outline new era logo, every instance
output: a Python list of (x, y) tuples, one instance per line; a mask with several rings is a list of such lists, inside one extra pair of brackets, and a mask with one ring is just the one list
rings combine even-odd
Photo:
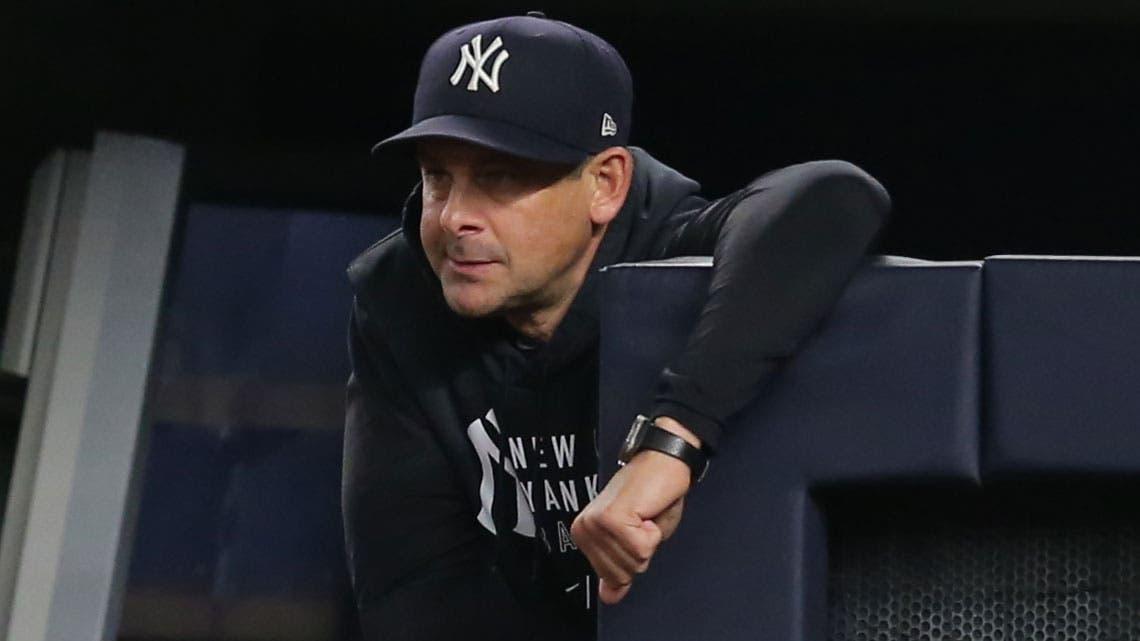
[(461, 47), (461, 57), (457, 67), (450, 78), (450, 83), (454, 86), (458, 85), (462, 78), (466, 69), (471, 68), (471, 77), (465, 89), (473, 92), (478, 90), (480, 80), (493, 92), (499, 92), (499, 75), (502, 65), (509, 57), (509, 52), (503, 49), (494, 60), (489, 75), (484, 67), (491, 56), (503, 46), (502, 37), (496, 37), (486, 51), (482, 51), (482, 34), (473, 37), (471, 41)]
[(608, 113), (604, 113), (601, 126), (601, 136), (605, 137), (610, 136), (616, 136), (617, 132), (617, 125), (613, 118)]

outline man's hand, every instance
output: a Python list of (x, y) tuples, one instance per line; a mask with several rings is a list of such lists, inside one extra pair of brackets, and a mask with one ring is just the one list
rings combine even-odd
[[(645, 450), (635, 455), (626, 466), (620, 469), (592, 502), (585, 507), (572, 524), (571, 535), (577, 546), (585, 555), (600, 578), (598, 594), (603, 603), (612, 604), (619, 602), (628, 592), (636, 575), (645, 572), (660, 543), (672, 535), (681, 520), (684, 497), (691, 484), (691, 470), (682, 460), (651, 450)], [(655, 422), (658, 426), (681, 436), (695, 446), (700, 448), (700, 438), (669, 417), (658, 417)]]

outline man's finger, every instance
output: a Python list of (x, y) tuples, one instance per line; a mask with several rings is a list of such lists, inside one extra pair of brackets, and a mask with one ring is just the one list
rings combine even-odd
[(607, 581), (612, 587), (629, 584), (632, 580), (635, 573), (635, 568), (631, 557), (622, 552), (616, 543), (605, 539), (592, 541), (580, 547), (580, 551), (584, 554), (597, 575)]
[[(662, 527), (659, 520), (647, 520), (642, 523), (642, 528), (646, 535), (645, 541), (649, 547), (649, 558), (653, 555), (662, 542), (668, 538), (668, 536)], [(676, 523), (679, 522), (680, 514), (677, 514), (676, 521), (672, 522), (672, 529), (676, 529)]]
[(601, 531), (600, 535), (610, 539), (620, 546), (626, 554), (636, 559), (637, 563), (641, 563), (651, 557), (662, 539), (661, 530), (654, 521), (643, 519), (632, 513), (628, 513), (621, 518), (601, 518), (598, 522)]
[(604, 579), (599, 579), (599, 584), (598, 595), (600, 600), (607, 605), (613, 605), (621, 601), (628, 593), (632, 585), (630, 584), (619, 586), (612, 586)]
[(571, 527), (571, 535), (580, 552), (585, 556), (598, 575), (607, 577), (612, 583), (619, 584), (629, 583), (632, 565), (608, 531), (600, 525), (600, 521), (589, 514), (588, 509), (576, 518)]
[(626, 570), (617, 564), (608, 556), (604, 556), (595, 561), (592, 560), (591, 563), (600, 579), (604, 580), (611, 586), (618, 587), (631, 584), (633, 580), (634, 573)]
[(655, 548), (639, 545), (636, 552), (630, 552), (631, 543), (618, 538), (609, 538), (600, 542), (601, 547), (612, 561), (630, 575), (643, 572), (652, 556)]

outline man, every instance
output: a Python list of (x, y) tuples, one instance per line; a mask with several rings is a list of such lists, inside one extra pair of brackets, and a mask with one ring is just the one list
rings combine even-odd
[[(349, 561), (366, 639), (592, 639), (596, 602), (619, 603), (680, 521), (684, 497), (716, 449), (722, 424), (758, 391), (829, 310), (884, 222), (889, 201), (881, 186), (855, 166), (837, 161), (809, 163), (767, 173), (738, 192), (711, 202), (697, 195), (698, 185), (628, 144), (632, 91), (628, 69), (613, 47), (589, 32), (535, 13), (461, 26), (434, 42), (421, 65), (411, 127), (376, 146), (416, 154), (423, 178), (404, 207), (402, 227), (355, 259), (348, 272), (356, 294), (349, 335), (353, 372), (348, 384), (343, 503)], [(686, 350), (662, 374), (654, 403), (637, 425), (624, 466), (603, 489), (596, 486), (598, 269), (619, 262), (711, 253), (716, 258), (709, 298)]]

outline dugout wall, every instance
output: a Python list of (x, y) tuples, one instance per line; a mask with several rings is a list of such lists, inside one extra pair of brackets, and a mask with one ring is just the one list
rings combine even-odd
[[(1136, 639), (1140, 578), (1135, 478), (1140, 469), (1140, 345), (1132, 338), (1140, 319), (1140, 304), (1132, 294), (1140, 283), (1140, 260), (1009, 256), (978, 262), (934, 263), (892, 258), (876, 260), (857, 275), (832, 315), (758, 399), (731, 422), (706, 480), (688, 496), (683, 524), (623, 604), (600, 612), (600, 638), (819, 640), (827, 639)], [(711, 270), (707, 259), (612, 267), (608, 270), (603, 318), (600, 444), (604, 474), (612, 474), (620, 441), (669, 354), (678, 353), (699, 311)]]

